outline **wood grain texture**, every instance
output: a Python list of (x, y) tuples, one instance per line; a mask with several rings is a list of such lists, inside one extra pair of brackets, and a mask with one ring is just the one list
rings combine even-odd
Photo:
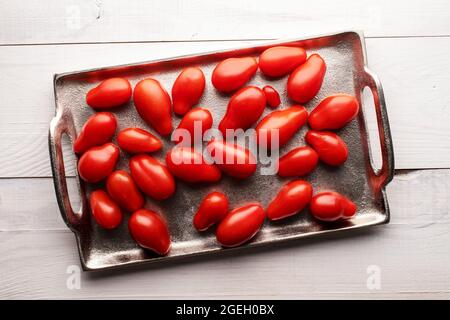
[[(48, 153), (47, 140), (48, 124), (54, 113), (52, 75), (59, 72), (162, 58), (164, 57), (247, 45), (254, 42), (219, 42), (154, 43), (136, 44), (69, 45), (0, 47), (0, 79), (3, 84), (0, 89), (0, 147), (3, 151), (0, 155), (0, 177), (46, 177), (51, 176)], [(450, 111), (450, 98), (447, 92), (450, 82), (448, 75), (450, 71), (450, 37), (438, 38), (367, 39), (367, 44), (370, 68), (378, 74), (382, 81), (384, 87), (393, 137), (397, 169), (427, 168), (450, 168)], [(68, 174), (74, 174), (74, 165), (68, 165)], [(422, 59), (432, 52), (433, 59)], [(394, 46), (396, 50), (385, 50)]]
[(79, 1), (65, 0), (56, 2), (31, 0), (16, 3), (12, 5), (6, 0), (1, 0), (0, 5), (0, 44), (78, 43), (105, 42), (210, 40), (261, 39), (287, 37), (296, 37), (309, 34), (311, 29), (317, 32), (327, 32), (346, 29), (355, 29), (364, 30), (368, 36), (374, 37), (387, 36), (423, 36), (450, 35), (450, 23), (448, 17), (450, 3), (445, 0), (428, 1), (422, 0), (414, 0), (409, 2), (383, 0), (379, 1), (366, 0), (354, 1), (350, 0), (332, 1), (320, 0), (316, 1), (292, 0), (279, 2), (268, 0), (249, 0), (211, 1), (206, 0), (146, 1), (135, 0), (123, 1), (103, 1), (89, 0)]
[[(0, 179), (0, 209), (2, 213), (0, 223), (0, 298), (226, 298), (445, 298), (450, 298), (449, 251), (450, 199), (450, 170), (407, 171), (397, 175), (387, 189), (393, 218), (390, 224), (356, 232), (287, 243), (273, 248), (264, 248), (206, 258), (194, 259), (156, 266), (148, 266), (107, 273), (81, 274), (81, 290), (69, 290), (66, 286), (68, 266), (79, 265), (73, 234), (52, 219), (56, 209), (50, 179)], [(381, 290), (371, 290), (367, 288), (367, 268), (372, 265), (379, 266), (381, 273)], [(29, 213), (19, 220), (21, 210), (15, 207), (24, 198), (22, 211)], [(18, 195), (20, 189), (23, 193), (22, 197)]]

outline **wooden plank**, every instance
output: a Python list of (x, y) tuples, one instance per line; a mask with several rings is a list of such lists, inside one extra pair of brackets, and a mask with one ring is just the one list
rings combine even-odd
[(187, 2), (179, 0), (161, 2), (132, 0), (124, 1), (99, 1), (87, 0), (75, 2), (70, 0), (56, 2), (32, 0), (11, 5), (8, 1), (0, 1), (0, 31), (0, 44), (78, 43), (140, 41), (161, 41), (263, 39), (296, 36), (347, 29), (355, 29), (364, 30), (368, 36), (374, 37), (387, 36), (433, 36), (450, 34), (450, 23), (448, 17), (450, 3), (445, 0), (428, 1), (422, 0), (407, 1), (408, 3), (385, 0), (379, 1), (365, 0), (325, 1), (288, 0), (281, 3), (275, 1), (247, 0), (218, 1), (196, 0)]
[[(52, 75), (58, 72), (161, 58), (163, 57), (246, 45), (252, 42), (204, 42), (80, 45), (37, 46), (29, 47), (0, 47), (0, 79), (3, 84), (0, 89), (0, 146), (3, 151), (0, 155), (0, 177), (47, 177), (51, 175), (48, 156), (47, 137), (48, 124), (54, 113)], [(443, 168), (450, 167), (450, 125), (448, 108), (450, 101), (447, 89), (450, 85), (448, 74), (450, 70), (450, 38), (434, 38), (368, 39), (367, 43), (370, 67), (380, 76), (384, 86), (393, 136), (397, 169), (425, 168)], [(74, 165), (68, 167), (69, 173), (73, 175)], [(432, 52), (433, 58), (425, 59)], [(386, 47), (396, 49), (386, 51)]]
[[(363, 231), (288, 243), (272, 248), (261, 248), (237, 254), (226, 254), (216, 257), (207, 257), (157, 266), (147, 266), (114, 272), (81, 275), (81, 290), (71, 290), (66, 287), (68, 267), (79, 264), (73, 236), (69, 230), (48, 230), (55, 227), (52, 221), (37, 220), (38, 215), (52, 214), (53, 207), (43, 207), (38, 204), (54, 202), (49, 179), (2, 179), (0, 185), (1, 210), (0, 231), (0, 298), (207, 298), (419, 298), (450, 298), (450, 278), (448, 273), (450, 241), (449, 224), (449, 214), (450, 170), (407, 171), (397, 175), (388, 188), (388, 196), (392, 212), (392, 219), (390, 224)], [(377, 266), (380, 271), (380, 289), (372, 290), (367, 287), (368, 266)], [(19, 220), (14, 217), (20, 210), (12, 207), (15, 200), (25, 199), (29, 195), (30, 201), (21, 201), (24, 217), (35, 215), (36, 219)], [(31, 186), (21, 197), (17, 194), (26, 186)], [(333, 266), (327, 267), (332, 260)], [(34, 193), (35, 188), (42, 188)]]

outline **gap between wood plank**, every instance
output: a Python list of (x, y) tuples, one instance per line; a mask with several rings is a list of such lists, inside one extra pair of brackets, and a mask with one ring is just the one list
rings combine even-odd
[[(281, 40), (285, 38), (244, 38), (242, 39), (211, 39), (189, 40), (190, 39), (182, 40), (153, 40), (131, 41), (124, 41), (86, 42), (60, 42), (38, 43), (14, 43), (0, 44), (0, 47), (10, 47), (33, 46), (42, 46), (85, 45), (99, 45), (106, 44), (104, 45), (117, 44), (140, 44), (163, 43), (191, 43), (214, 42), (225, 42), (248, 41), (266, 41)], [(414, 38), (449, 38), (450, 34), (448, 35), (421, 35), (389, 36), (364, 36), (365, 39), (391, 39)], [(288, 40), (291, 38), (286, 38), (286, 40)]]

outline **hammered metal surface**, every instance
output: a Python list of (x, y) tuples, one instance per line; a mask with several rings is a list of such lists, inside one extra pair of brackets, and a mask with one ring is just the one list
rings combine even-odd
[[(118, 230), (107, 231), (100, 228), (91, 220), (86, 200), (91, 190), (104, 185), (85, 185), (81, 182), (80, 188), (83, 204), (80, 215), (72, 213), (68, 199), (60, 148), (60, 135), (65, 132), (73, 138), (93, 111), (85, 102), (85, 94), (103, 79), (113, 76), (122, 76), (128, 78), (133, 86), (140, 80), (147, 77), (157, 78), (169, 93), (173, 83), (182, 68), (193, 64), (201, 67), (207, 80), (206, 90), (199, 104), (212, 112), (215, 127), (225, 113), (229, 95), (219, 95), (212, 86), (210, 81), (213, 68), (222, 58), (234, 56), (258, 56), (268, 45), (188, 57), (59, 75), (55, 75), (55, 94), (57, 113), (50, 130), (50, 147), (57, 197), (65, 221), (76, 234), (82, 263), (86, 271), (136, 263), (167, 260), (176, 257), (208, 253), (224, 250), (217, 244), (213, 231), (199, 234), (192, 225), (192, 218), (202, 198), (213, 190), (221, 191), (229, 196), (231, 208), (252, 201), (260, 201), (265, 207), (284, 183), (290, 179), (260, 175), (258, 169), (255, 175), (248, 179), (240, 181), (224, 176), (219, 184), (194, 186), (178, 181), (175, 195), (167, 201), (159, 202), (147, 198), (146, 207), (160, 213), (167, 220), (172, 239), (172, 249), (167, 257), (159, 257), (142, 249), (131, 239), (127, 229), (128, 213)], [(275, 223), (266, 221), (258, 235), (245, 247), (314, 235), (331, 231), (356, 228), (383, 223), (389, 221), (389, 212), (383, 187), (391, 180), (393, 167), (392, 147), (381, 88), (375, 88), (376, 81), (369, 77), (365, 64), (364, 41), (362, 35), (353, 31), (339, 34), (286, 42), (276, 42), (302, 46), (309, 54), (318, 53), (326, 60), (327, 70), (323, 85), (318, 95), (305, 106), (309, 112), (326, 96), (337, 93), (346, 93), (354, 95), (361, 101), (360, 94), (365, 85), (371, 85), (372, 89), (381, 94), (376, 101), (384, 163), (381, 174), (375, 175), (370, 164), (364, 116), (360, 111), (359, 118), (337, 132), (349, 146), (349, 160), (340, 168), (333, 168), (320, 164), (314, 172), (305, 178), (313, 185), (315, 192), (332, 189), (342, 193), (353, 199), (358, 207), (357, 215), (349, 221), (336, 224), (324, 224), (313, 220), (307, 210), (290, 218)], [(114, 111), (120, 129), (137, 126), (154, 132), (138, 115), (131, 101), (129, 104)], [(287, 108), (293, 104), (286, 96), (286, 77), (274, 80), (264, 78), (259, 71), (247, 85), (263, 86), (269, 84), (277, 89), (282, 98), (281, 108)], [(293, 148), (304, 144), (305, 126), (289, 143), (280, 150), (281, 155)], [(117, 168), (128, 170), (128, 155), (122, 152)], [(153, 154), (161, 161), (172, 142), (165, 138), (163, 151)], [(180, 118), (173, 115), (174, 128), (178, 125)], [(266, 108), (264, 115), (273, 110)]]

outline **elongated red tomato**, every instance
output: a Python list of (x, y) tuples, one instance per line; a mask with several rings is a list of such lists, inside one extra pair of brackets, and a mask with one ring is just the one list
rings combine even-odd
[(134, 90), (133, 97), (135, 106), (137, 111), (142, 118), (160, 134), (164, 136), (170, 134), (172, 130), (171, 113), (171, 101), (169, 95), (157, 80), (149, 78), (139, 81)]
[(216, 231), (216, 239), (223, 247), (233, 247), (241, 245), (252, 239), (257, 234), (265, 220), (265, 212), (261, 205), (257, 203), (251, 203), (235, 209), (229, 212), (226, 216), (220, 223)]
[(357, 208), (355, 204), (351, 200), (344, 196), (336, 192), (327, 191), (329, 192), (323, 192), (316, 195), (312, 198), (310, 206), (310, 210), (314, 217), (320, 220), (329, 222), (338, 220), (343, 219), (349, 219), (355, 215)]
[(277, 91), (271, 86), (264, 86), (263, 89), (267, 102), (267, 103), (270, 107), (274, 108), (278, 107), (281, 103), (281, 100), (279, 95)]
[(213, 71), (212, 76), (212, 84), (217, 90), (221, 92), (228, 93), (236, 90), (240, 88), (252, 78), (256, 72), (258, 68), (258, 64), (255, 58), (251, 57), (244, 57), (240, 58), (229, 58), (222, 61), (217, 65)]
[(149, 153), (157, 151), (161, 149), (163, 145), (159, 138), (158, 138), (149, 132), (143, 129), (139, 128), (126, 128), (119, 132), (117, 139), (118, 144), (120, 148), (127, 152), (132, 154), (141, 153)]
[(161, 216), (154, 212), (146, 209), (141, 209), (132, 214), (128, 222), (128, 228), (133, 239), (142, 247), (152, 251), (160, 255), (166, 255), (170, 250), (171, 243), (169, 231), (166, 223)]
[(318, 154), (320, 160), (329, 165), (334, 166), (338, 166), (343, 164), (347, 160), (348, 156), (348, 150), (347, 146), (343, 140), (333, 132), (319, 131), (315, 131), (309, 130), (305, 137), (306, 142), (313, 147)]
[(190, 147), (176, 146), (169, 151), (166, 156), (166, 164), (172, 174), (183, 181), (194, 183), (207, 182), (218, 182), (221, 178), (221, 172), (216, 165), (207, 163), (203, 157), (203, 155)]
[[(213, 124), (213, 119), (211, 113), (207, 109), (203, 108), (195, 108), (186, 113), (180, 122), (179, 126), (174, 131), (172, 135), (173, 140), (177, 143), (183, 142), (183, 145), (188, 146), (192, 145), (196, 142), (200, 142), (203, 140), (203, 136), (204, 132), (211, 128)], [(189, 133), (189, 137), (187, 136)]]
[(317, 107), (310, 113), (308, 120), (309, 126), (314, 130), (328, 130), (339, 129), (343, 127), (348, 123), (355, 118), (359, 110), (359, 104), (356, 98), (347, 94), (337, 94), (328, 97), (321, 101)]
[(110, 174), (107, 179), (106, 182), (107, 191), (111, 198), (119, 204), (119, 206), (130, 212), (133, 212), (140, 209), (144, 206), (144, 199), (136, 184), (130, 175), (125, 171), (121, 170), (117, 170)]
[(113, 229), (119, 226), (122, 220), (122, 214), (121, 210), (117, 204), (111, 199), (105, 191), (101, 190), (96, 190), (91, 193), (90, 198), (90, 206), (92, 214), (94, 218), (98, 225), (105, 229)]
[(288, 96), (293, 100), (300, 103), (306, 103), (316, 96), (322, 85), (326, 70), (326, 65), (323, 59), (317, 54), (313, 54), (308, 58), (306, 62), (295, 69), (288, 78), (287, 89)]
[(128, 80), (123, 78), (111, 78), (103, 81), (96, 87), (92, 89), (87, 93), (86, 97), (86, 101), (88, 105), (97, 110), (99, 110), (118, 107), (130, 101), (132, 93), (132, 89), (130, 84)]
[(228, 103), (227, 110), (219, 125), (219, 129), (225, 137), (227, 128), (232, 130), (241, 129), (245, 130), (252, 126), (261, 116), (265, 108), (266, 102), (266, 98), (262, 90), (256, 87), (248, 86), (240, 90), (233, 95)]
[(207, 144), (207, 149), (208, 153), (218, 168), (226, 174), (233, 177), (243, 179), (250, 177), (256, 171), (257, 165), (256, 158), (249, 150), (234, 143), (228, 143), (222, 140), (213, 140)]
[(131, 175), (141, 191), (153, 198), (157, 200), (163, 200), (172, 196), (175, 191), (175, 180), (167, 167), (151, 156), (144, 154), (136, 155), (131, 158), (129, 164)]
[(107, 112), (100, 112), (91, 116), (86, 122), (83, 126), (76, 140), (75, 140), (73, 148), (75, 153), (82, 153), (92, 147), (102, 145), (110, 141), (116, 131), (117, 123), (115, 116), (111, 113)]
[(194, 217), (193, 222), (195, 228), (199, 231), (203, 231), (207, 229), (214, 224), (218, 223), (224, 219), (228, 212), (228, 206), (229, 204), (228, 199), (223, 193), (217, 192), (212, 192), (205, 197), (202, 201)]
[(301, 180), (294, 180), (284, 185), (274, 199), (272, 200), (267, 209), (267, 215), (270, 220), (277, 220), (285, 218), (294, 215), (299, 212), (303, 210), (310, 202), (312, 197), (313, 190), (311, 184), (305, 181)]
[(306, 123), (308, 115), (306, 109), (302, 106), (293, 106), (286, 109), (274, 111), (263, 118), (256, 127), (256, 131), (258, 142), (260, 146), (266, 142), (267, 149), (271, 149), (273, 142), (276, 146), (276, 141), (272, 141), (272, 136), (277, 130), (278, 134), (278, 146), (280, 147), (286, 144), (301, 127)]
[(203, 73), (200, 68), (194, 67), (190, 67), (183, 70), (176, 79), (172, 88), (173, 109), (175, 113), (179, 115), (183, 115), (190, 110), (192, 106), (198, 103), (203, 94), (205, 86), (205, 78)]
[(282, 177), (304, 176), (310, 173), (317, 167), (318, 161), (318, 155), (315, 150), (308, 146), (302, 146), (294, 149), (290, 151), (279, 159), (278, 170), (278, 175)]
[(277, 46), (268, 49), (264, 51), (261, 55), (259, 59), (259, 67), (262, 73), (267, 76), (274, 77), (280, 77), (286, 75), (291, 72), (300, 65), (306, 61), (306, 52), (303, 48), (295, 47), (281, 46)]
[(100, 181), (107, 177), (114, 169), (116, 165), (119, 155), (119, 148), (115, 145), (111, 143), (108, 143), (101, 146), (91, 148), (82, 155), (78, 163), (78, 170), (80, 177), (84, 180), (88, 182), (95, 183)]

